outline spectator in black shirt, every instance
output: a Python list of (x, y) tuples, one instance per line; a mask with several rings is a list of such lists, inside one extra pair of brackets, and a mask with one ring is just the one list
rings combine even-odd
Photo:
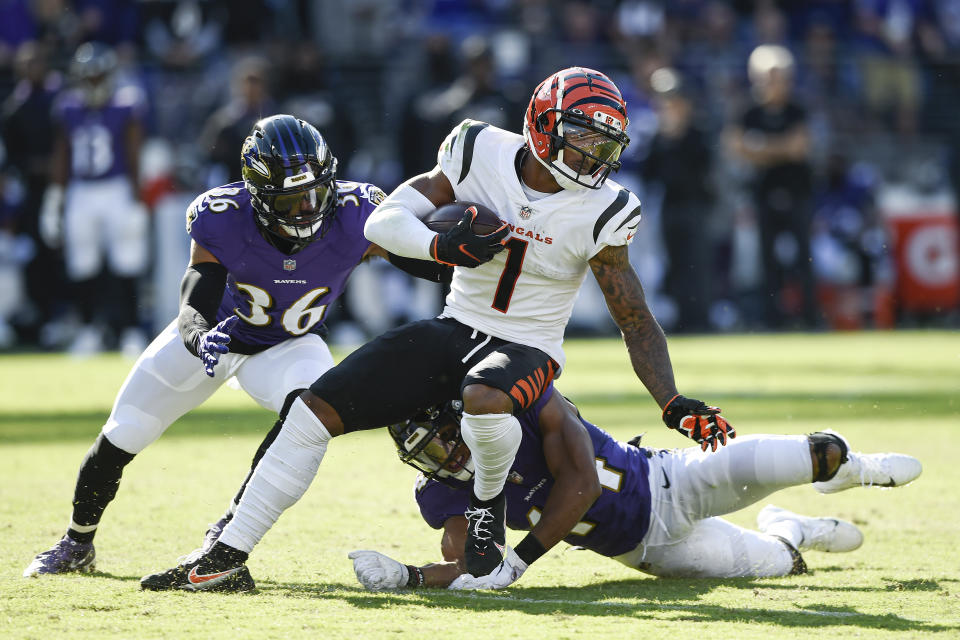
[(672, 329), (677, 332), (698, 332), (706, 330), (710, 302), (709, 287), (713, 248), (709, 230), (709, 219), (712, 213), (713, 196), (710, 184), (711, 153), (704, 135), (693, 123), (693, 107), (690, 96), (679, 74), (674, 69), (662, 68), (651, 73), (650, 84), (655, 96), (654, 102), (658, 116), (658, 130), (650, 145), (650, 150), (642, 171), (645, 182), (659, 183), (663, 191), (661, 224), (668, 265), (664, 281), (665, 291), (677, 306), (677, 322)]
[(806, 110), (792, 99), (794, 64), (793, 57), (787, 49), (778, 45), (760, 45), (750, 54), (748, 68), (754, 103), (732, 129), (729, 138), (733, 151), (753, 168), (752, 194), (760, 235), (763, 270), (763, 289), (766, 325), (771, 329), (784, 328), (788, 318), (801, 320), (803, 328), (812, 328), (816, 323), (813, 276), (810, 262), (811, 188), (810, 144)]
[[(51, 109), (54, 98), (63, 85), (61, 75), (50, 69), (47, 47), (35, 41), (26, 41), (18, 47), (15, 58), (15, 68), (18, 81), (13, 91), (0, 106), (0, 134), (6, 149), (8, 169), (16, 172), (22, 182), (24, 197), (16, 208), (16, 231), (30, 237), (35, 250), (34, 256), (25, 269), (26, 291), (31, 303), (23, 310), (21, 339), (29, 343), (40, 341), (39, 329), (54, 319), (64, 309), (62, 288), (55, 286), (65, 278), (61, 251), (50, 248), (40, 240), (38, 225), (38, 213), (44, 191), (49, 181), (54, 129), (51, 116)], [(52, 343), (57, 339), (49, 336)]]

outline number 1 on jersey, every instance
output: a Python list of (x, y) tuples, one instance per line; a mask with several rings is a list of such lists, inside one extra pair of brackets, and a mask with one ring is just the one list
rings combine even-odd
[(512, 236), (504, 245), (509, 253), (494, 296), (492, 307), (502, 313), (506, 313), (522, 268), (524, 258), (528, 245), (527, 241)]

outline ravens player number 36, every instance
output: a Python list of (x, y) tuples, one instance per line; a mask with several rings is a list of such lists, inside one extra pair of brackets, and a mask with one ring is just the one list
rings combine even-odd
[[(255, 123), (241, 154), (243, 181), (224, 185), (199, 195), (187, 209), (187, 231), (192, 240), (191, 259), (182, 282), (180, 314), (151, 343), (133, 367), (100, 434), (81, 465), (74, 494), (72, 519), (65, 536), (50, 550), (38, 555), (25, 571), (25, 576), (91, 569), (94, 562), (93, 539), (104, 511), (117, 492), (124, 467), (164, 432), (175, 420), (207, 399), (226, 380), (235, 376), (243, 389), (261, 406), (283, 416), (296, 395), (334, 364), (322, 334), (326, 308), (342, 294), (349, 274), (362, 260), (375, 255), (387, 257), (387, 253), (364, 237), (365, 221), (385, 196), (375, 185), (337, 180), (337, 160), (321, 135), (311, 124), (289, 115), (275, 115)], [(255, 466), (280, 427), (277, 423), (253, 458)], [(233, 501), (225, 515), (211, 530), (213, 540), (233, 513)]]

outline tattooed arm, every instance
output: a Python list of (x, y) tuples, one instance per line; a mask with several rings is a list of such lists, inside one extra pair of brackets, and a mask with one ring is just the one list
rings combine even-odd
[(678, 393), (664, 333), (647, 306), (639, 278), (629, 261), (627, 245), (606, 247), (590, 260), (589, 264), (604, 295), (608, 309), (622, 333), (634, 371), (658, 404), (662, 408)]

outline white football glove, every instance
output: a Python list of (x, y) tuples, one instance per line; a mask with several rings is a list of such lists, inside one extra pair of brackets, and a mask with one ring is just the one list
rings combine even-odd
[(505, 588), (519, 579), (529, 566), (508, 546), (503, 560), (494, 571), (487, 575), (476, 578), (470, 574), (463, 574), (459, 576), (449, 585), (448, 589), (459, 590), (498, 589)]
[(378, 552), (370, 550), (356, 550), (348, 553), (348, 558), (353, 560), (355, 573), (358, 580), (366, 589), (375, 591), (400, 588), (406, 586), (409, 576), (408, 568), (403, 564)]
[(63, 222), (64, 188), (59, 185), (49, 185), (45, 191), (39, 212), (38, 229), (40, 237), (49, 248), (55, 249), (60, 247), (63, 234)]

